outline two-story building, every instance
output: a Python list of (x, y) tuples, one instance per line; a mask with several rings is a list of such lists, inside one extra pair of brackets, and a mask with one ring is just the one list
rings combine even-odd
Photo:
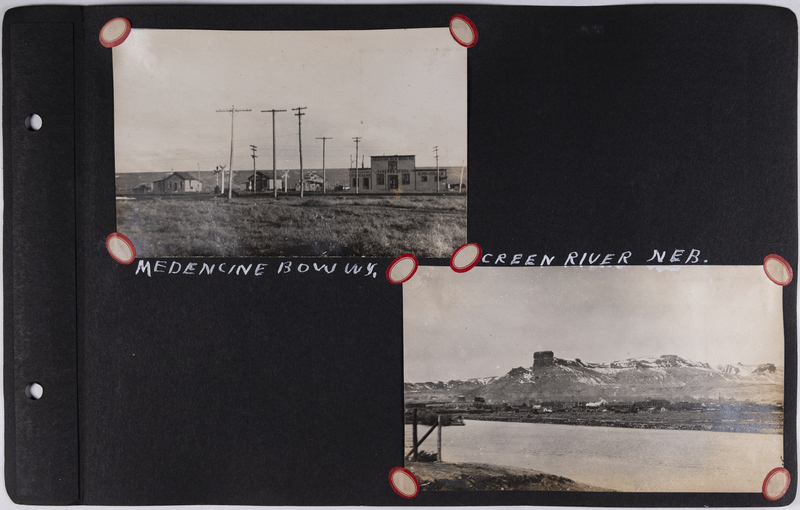
[[(364, 168), (350, 171), (351, 190), (358, 188), (358, 192), (406, 192), (429, 193), (444, 192), (448, 190), (446, 168), (416, 168), (414, 155), (392, 155), (388, 156), (370, 156), (371, 164), (369, 169)], [(437, 188), (437, 178), (440, 183)]]

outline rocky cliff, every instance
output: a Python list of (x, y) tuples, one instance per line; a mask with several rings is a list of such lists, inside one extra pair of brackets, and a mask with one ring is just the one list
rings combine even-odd
[(707, 363), (690, 360), (676, 355), (664, 355), (655, 357), (634, 358), (605, 363), (590, 363), (553, 357), (552, 363), (545, 366), (518, 367), (501, 376), (443, 382), (405, 383), (406, 402), (419, 401), (453, 400), (458, 396), (465, 396), (468, 403), (481, 396), (488, 403), (529, 401), (594, 401), (601, 398), (611, 401), (635, 401), (653, 398), (672, 400), (691, 400), (714, 401), (718, 399), (772, 403), (783, 401), (784, 371), (782, 366), (772, 364), (750, 365), (729, 365), (714, 367)]

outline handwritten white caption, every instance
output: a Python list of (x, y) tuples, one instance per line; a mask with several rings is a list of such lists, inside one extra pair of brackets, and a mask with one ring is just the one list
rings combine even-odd
[(267, 267), (277, 267), (276, 274), (299, 273), (320, 273), (331, 274), (340, 269), (346, 274), (354, 276), (358, 275), (375, 278), (377, 274), (375, 270), (377, 263), (360, 264), (356, 263), (325, 263), (325, 264), (284, 261), (277, 263), (251, 263), (247, 264), (235, 263), (210, 263), (191, 262), (139, 260), (135, 274), (145, 274), (149, 277), (159, 273), (175, 275), (200, 275), (209, 276), (213, 274), (220, 274), (238, 276), (263, 276), (267, 274)]
[[(485, 253), (481, 258), (481, 263), (489, 265), (507, 265), (542, 266), (561, 265), (563, 260), (563, 266), (606, 265), (629, 265), (633, 256), (632, 251), (625, 251), (619, 254), (609, 253), (570, 252), (566, 257), (559, 260), (557, 256), (544, 254), (537, 260), (538, 254), (532, 254), (528, 255), (520, 253), (514, 254), (501, 253), (497, 254)], [(675, 249), (667, 259), (668, 251), (655, 250), (652, 256), (644, 262), (661, 264), (666, 262), (670, 264), (696, 264), (700, 262), (700, 250), (696, 249), (687, 250), (681, 249)], [(707, 259), (701, 262), (707, 263)]]
[[(238, 276), (266, 276), (269, 267), (274, 274), (305, 273), (314, 273), (331, 274), (339, 270), (348, 275), (377, 278), (376, 263), (309, 263), (293, 261), (284, 261), (272, 263), (216, 263), (167, 261), (159, 260), (155, 261), (140, 259), (135, 271), (135, 275), (142, 274), (151, 277), (155, 274), (182, 275), (200, 275), (209, 276), (215, 274)], [(625, 251), (620, 254), (608, 253), (570, 252), (564, 259), (563, 266), (606, 265), (629, 265), (633, 256), (632, 251)], [(541, 266), (562, 265), (556, 256), (544, 254), (537, 260), (538, 254), (527, 255), (519, 253), (510, 255), (506, 253), (493, 254), (485, 253), (481, 258), (481, 263), (487, 265), (502, 265)], [(687, 250), (675, 249), (669, 256), (667, 251), (654, 250), (653, 255), (645, 261), (657, 264), (700, 264), (700, 250), (696, 249)], [(703, 259), (702, 263), (709, 262)]]

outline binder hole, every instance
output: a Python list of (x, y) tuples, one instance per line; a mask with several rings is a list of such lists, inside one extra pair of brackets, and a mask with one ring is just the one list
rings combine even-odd
[(34, 382), (27, 385), (25, 389), (25, 393), (27, 397), (33, 400), (37, 400), (41, 398), (43, 394), (43, 387), (39, 384)]
[(25, 126), (27, 130), (34, 131), (38, 131), (42, 126), (42, 118), (37, 114), (32, 114), (27, 116), (25, 120)]

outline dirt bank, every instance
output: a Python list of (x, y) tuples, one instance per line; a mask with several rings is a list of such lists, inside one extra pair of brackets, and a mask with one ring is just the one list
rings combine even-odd
[(580, 483), (570, 479), (529, 469), (482, 464), (435, 462), (407, 462), (406, 466), (417, 478), (420, 484), (420, 490), (510, 490), (608, 492), (612, 490)]

